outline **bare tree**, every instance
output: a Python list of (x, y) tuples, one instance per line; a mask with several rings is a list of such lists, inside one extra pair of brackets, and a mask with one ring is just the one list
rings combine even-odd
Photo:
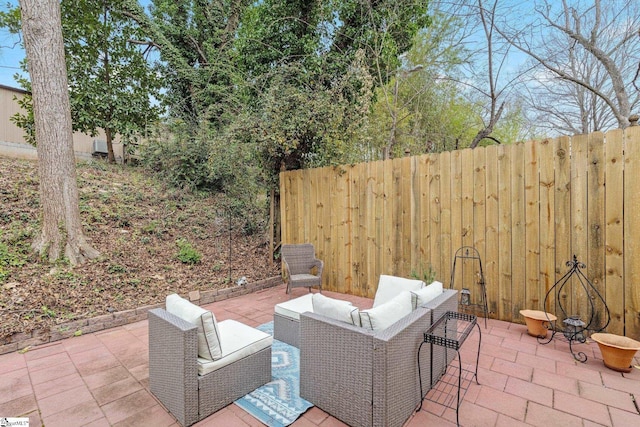
[[(597, 130), (609, 129), (616, 126), (617, 122), (604, 102), (594, 93), (583, 86), (577, 85), (570, 81), (561, 78), (543, 69), (538, 69), (522, 87), (523, 99), (528, 108), (528, 116), (536, 122), (538, 127), (554, 132), (564, 134), (584, 134)], [(570, 51), (567, 55), (566, 68), (574, 75), (591, 82), (609, 96), (613, 96), (612, 89), (606, 87), (606, 74), (589, 56), (581, 55), (574, 51)]]
[[(640, 87), (639, 87), (637, 82), (640, 77), (640, 62), (639, 60), (638, 65), (633, 80), (633, 84), (635, 88), (639, 91), (640, 91)], [(638, 35), (640, 38), (640, 28), (638, 31)]]
[(638, 3), (634, 0), (595, 1), (587, 3), (579, 1), (570, 2), (564, 0), (560, 3), (545, 0), (536, 4), (536, 19), (526, 25), (513, 26), (513, 20), (506, 20), (499, 30), (501, 35), (511, 44), (529, 57), (540, 68), (535, 76), (536, 84), (528, 87), (534, 95), (534, 105), (541, 114), (548, 115), (558, 123), (564, 123), (563, 128), (582, 133), (598, 130), (604, 130), (614, 124), (621, 128), (627, 127), (632, 110), (638, 106), (640, 99), (637, 92), (631, 91), (640, 43), (636, 37), (640, 19)]
[(498, 19), (505, 14), (502, 10), (506, 7), (498, 0), (442, 0), (436, 3), (441, 10), (459, 17), (464, 23), (464, 28), (460, 29), (465, 44), (470, 47), (470, 55), (466, 58), (461, 77), (447, 76), (464, 90), (469, 101), (478, 107), (480, 112), (478, 120), (481, 124), (468, 146), (474, 149), (482, 140), (489, 139), (499, 143), (499, 139), (492, 135), (512, 101), (511, 96), (521, 71), (510, 68), (510, 61), (512, 57), (511, 46), (503, 40), (496, 27)]
[(39, 168), (40, 188), (40, 195), (43, 217), (41, 234), (33, 243), (33, 249), (53, 262), (62, 257), (62, 250), (64, 246), (64, 254), (72, 265), (78, 264), (89, 258), (95, 258), (100, 254), (87, 242), (82, 230), (79, 211), (77, 181), (73, 148), (71, 115), (61, 23), (60, 1), (56, 0), (20, 0), (23, 36), (31, 81)]
[(495, 15), (498, 4), (497, 0), (493, 2), (489, 9), (486, 10), (482, 0), (478, 0), (477, 5), (484, 35), (486, 40), (487, 69), (487, 76), (488, 90), (483, 91), (489, 101), (488, 113), (484, 120), (484, 128), (480, 129), (470, 144), (470, 148), (474, 148), (484, 139), (491, 135), (504, 110), (505, 102), (502, 96), (502, 90), (498, 89), (500, 71), (507, 57), (506, 52), (498, 57), (495, 55)]

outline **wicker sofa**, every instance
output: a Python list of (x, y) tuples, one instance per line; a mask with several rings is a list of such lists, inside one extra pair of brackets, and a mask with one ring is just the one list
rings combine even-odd
[[(423, 334), (436, 319), (447, 311), (457, 309), (457, 291), (444, 290), (441, 295), (416, 309), (384, 330), (375, 331), (356, 326), (315, 313), (302, 313), (300, 317), (300, 393), (302, 397), (350, 426), (378, 426), (387, 427), (402, 426), (421, 402), (417, 362), (417, 350), (423, 339)], [(433, 346), (433, 352), (426, 351), (421, 358), (422, 382), (429, 387), (431, 367), (437, 373), (442, 372), (448, 363), (444, 352)]]
[(232, 320), (226, 320), (217, 324), (217, 332), (221, 340), (221, 356), (215, 360), (206, 360), (199, 356), (199, 326), (163, 309), (153, 309), (148, 312), (149, 332), (149, 386), (150, 390), (182, 426), (189, 426), (201, 420), (271, 380), (271, 336), (248, 326)]

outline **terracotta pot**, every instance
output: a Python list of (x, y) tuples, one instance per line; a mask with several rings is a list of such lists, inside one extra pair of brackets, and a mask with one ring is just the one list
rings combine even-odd
[(640, 342), (627, 337), (608, 333), (595, 333), (590, 337), (597, 342), (603, 357), (603, 361), (605, 366), (615, 371), (627, 373), (631, 371), (631, 363), (635, 354), (640, 348)]
[(540, 338), (545, 338), (548, 333), (549, 322), (557, 320), (556, 316), (552, 314), (537, 310), (520, 310), (520, 314), (524, 317), (529, 335)]

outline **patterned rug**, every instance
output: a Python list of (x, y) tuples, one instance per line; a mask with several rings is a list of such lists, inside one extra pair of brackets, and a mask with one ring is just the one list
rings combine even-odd
[[(313, 405), (299, 396), (299, 349), (277, 340), (273, 340), (272, 349), (272, 381), (262, 386), (235, 402), (239, 406), (260, 421), (270, 427), (282, 427), (290, 425), (303, 413)], [(259, 329), (273, 335), (273, 321), (257, 327)]]

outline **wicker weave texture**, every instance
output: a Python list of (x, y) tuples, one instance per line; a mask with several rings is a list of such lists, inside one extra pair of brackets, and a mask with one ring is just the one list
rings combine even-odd
[[(316, 258), (314, 246), (308, 242), (303, 244), (283, 244), (281, 249), (282, 261), (284, 267), (287, 284), (287, 294), (293, 287), (309, 287), (316, 286), (321, 290), (322, 279), (321, 279), (324, 263), (320, 260)], [(317, 270), (316, 274), (311, 274), (311, 270), (315, 267)]]
[(300, 396), (351, 426), (371, 426), (373, 391), (373, 333), (369, 331), (321, 316), (308, 312), (301, 315), (300, 326)]
[(290, 318), (282, 315), (278, 313), (274, 313), (274, 339), (284, 342), (297, 348), (299, 348), (300, 324), (299, 320)]
[(148, 312), (149, 332), (149, 383), (150, 391), (156, 396), (169, 412), (173, 414), (181, 425), (188, 426), (198, 421), (197, 340), (197, 327), (161, 309), (153, 309)]
[[(429, 309), (420, 307), (414, 312), (376, 336), (374, 344), (377, 356), (374, 360), (374, 390), (387, 390), (383, 393), (374, 393), (374, 420), (383, 420), (372, 425), (386, 426), (402, 426), (420, 403), (420, 394), (417, 361), (417, 351), (423, 339), (423, 334), (431, 325), (431, 313)], [(428, 356), (420, 359), (422, 376), (425, 381), (431, 363)], [(385, 351), (383, 355), (377, 354), (381, 351)]]
[(198, 377), (199, 389), (199, 403), (200, 419), (205, 418), (243, 396), (253, 391), (271, 380), (271, 365), (272, 359), (271, 345), (269, 347), (208, 374)]
[[(416, 357), (417, 350), (422, 338), (422, 334), (431, 324), (431, 314), (428, 309), (419, 308), (385, 330), (376, 332), (354, 326), (312, 313), (302, 313), (300, 322), (301, 382), (301, 396), (325, 411), (351, 426), (382, 426), (387, 427), (402, 426), (420, 402), (420, 396)], [(421, 359), (424, 370), (429, 368), (429, 357)]]
[(162, 309), (149, 310), (149, 378), (150, 390), (182, 426), (189, 426), (205, 418), (220, 409), (271, 380), (271, 346), (203, 376), (198, 376), (197, 355), (197, 327)]

